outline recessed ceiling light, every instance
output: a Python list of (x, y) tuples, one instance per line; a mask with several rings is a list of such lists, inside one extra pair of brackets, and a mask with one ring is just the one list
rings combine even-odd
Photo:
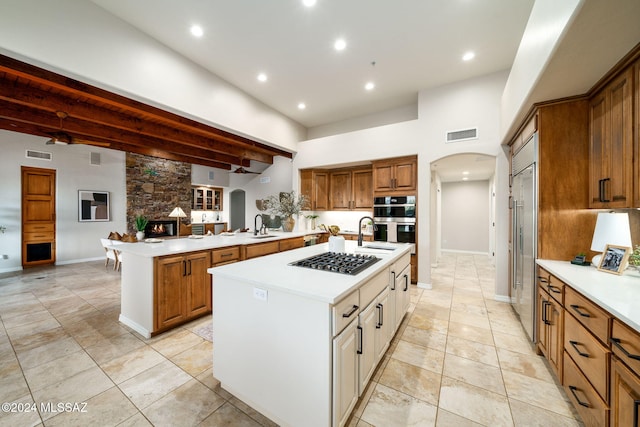
[(303, 0), (302, 3), (307, 7), (312, 7), (316, 4), (316, 0)]
[(298, 105), (298, 109), (302, 110), (306, 109), (306, 107), (305, 103), (301, 102)]
[(202, 37), (203, 35), (203, 30), (201, 26), (197, 25), (192, 25), (190, 29), (191, 34), (195, 37)]
[(345, 49), (346, 47), (346, 41), (343, 39), (337, 39), (334, 44), (334, 48), (338, 51), (341, 51)]
[(368, 91), (370, 91), (374, 89), (375, 88), (375, 84), (372, 82), (367, 82), (365, 85), (365, 89)]
[(267, 80), (268, 79), (266, 74), (262, 73), (260, 73), (259, 75), (258, 73), (257, 79), (261, 82), (266, 82)]
[(468, 61), (474, 58), (475, 57), (475, 53), (470, 51), (464, 54), (462, 58), (464, 61)]

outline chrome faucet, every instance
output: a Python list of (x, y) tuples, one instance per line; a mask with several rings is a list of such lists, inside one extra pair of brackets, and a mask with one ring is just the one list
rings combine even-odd
[(257, 214), (254, 218), (254, 236), (257, 236), (260, 230), (258, 229), (257, 224), (257, 219), (260, 218), (261, 220), (261, 230), (264, 225), (264, 223), (261, 214)]
[(376, 229), (373, 218), (369, 216), (364, 216), (359, 220), (358, 229), (358, 237), (357, 244), (358, 246), (362, 246), (363, 242), (362, 223), (363, 219), (369, 219), (373, 225), (373, 229), (376, 230)]

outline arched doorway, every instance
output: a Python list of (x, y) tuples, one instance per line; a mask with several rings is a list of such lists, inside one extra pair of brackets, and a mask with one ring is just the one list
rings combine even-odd
[(245, 211), (246, 195), (244, 190), (237, 189), (230, 192), (230, 230), (245, 229)]

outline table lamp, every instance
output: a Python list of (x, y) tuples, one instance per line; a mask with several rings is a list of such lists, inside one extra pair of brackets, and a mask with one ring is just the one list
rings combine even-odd
[(623, 246), (631, 248), (632, 244), (630, 230), (628, 213), (600, 212), (598, 214), (591, 246), (591, 250), (601, 253), (593, 257), (592, 262), (593, 266), (599, 266), (602, 255), (607, 245), (612, 245)]
[(169, 217), (173, 217), (177, 218), (177, 237), (179, 238), (180, 218), (183, 218), (187, 216), (183, 210), (179, 207), (175, 207), (171, 213), (170, 212)]

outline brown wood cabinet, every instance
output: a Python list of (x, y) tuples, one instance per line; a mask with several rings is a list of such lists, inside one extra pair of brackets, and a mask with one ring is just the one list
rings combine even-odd
[(372, 171), (370, 167), (362, 169), (355, 169), (335, 170), (330, 173), (330, 195), (329, 200), (330, 210), (356, 210), (360, 209), (367, 210), (372, 208), (373, 204), (373, 192)]
[(325, 170), (300, 170), (300, 176), (301, 194), (308, 198), (309, 205), (309, 210), (325, 210), (329, 209), (329, 172)]
[(590, 137), (589, 192), (590, 208), (630, 208), (633, 204), (633, 88), (634, 70), (632, 66), (591, 97), (590, 104)]
[(561, 304), (549, 295), (543, 284), (539, 284), (537, 298), (537, 330), (538, 334), (537, 343), (538, 349), (541, 354), (545, 356), (556, 375), (562, 379), (563, 359), (563, 341), (564, 319), (564, 310)]
[(56, 260), (56, 191), (56, 170), (28, 167), (22, 166), (21, 170), (22, 194), (22, 266), (27, 267), (46, 264), (53, 264)]
[(417, 186), (417, 156), (406, 157), (382, 160), (373, 162), (373, 187), (374, 193), (387, 195), (415, 193)]
[(200, 251), (180, 255), (159, 257), (155, 260), (156, 264), (155, 269), (156, 273), (155, 284), (155, 320), (154, 331), (164, 330), (202, 315), (211, 312), (212, 303), (211, 296), (211, 282), (207, 270), (211, 265), (211, 258), (210, 251)]

